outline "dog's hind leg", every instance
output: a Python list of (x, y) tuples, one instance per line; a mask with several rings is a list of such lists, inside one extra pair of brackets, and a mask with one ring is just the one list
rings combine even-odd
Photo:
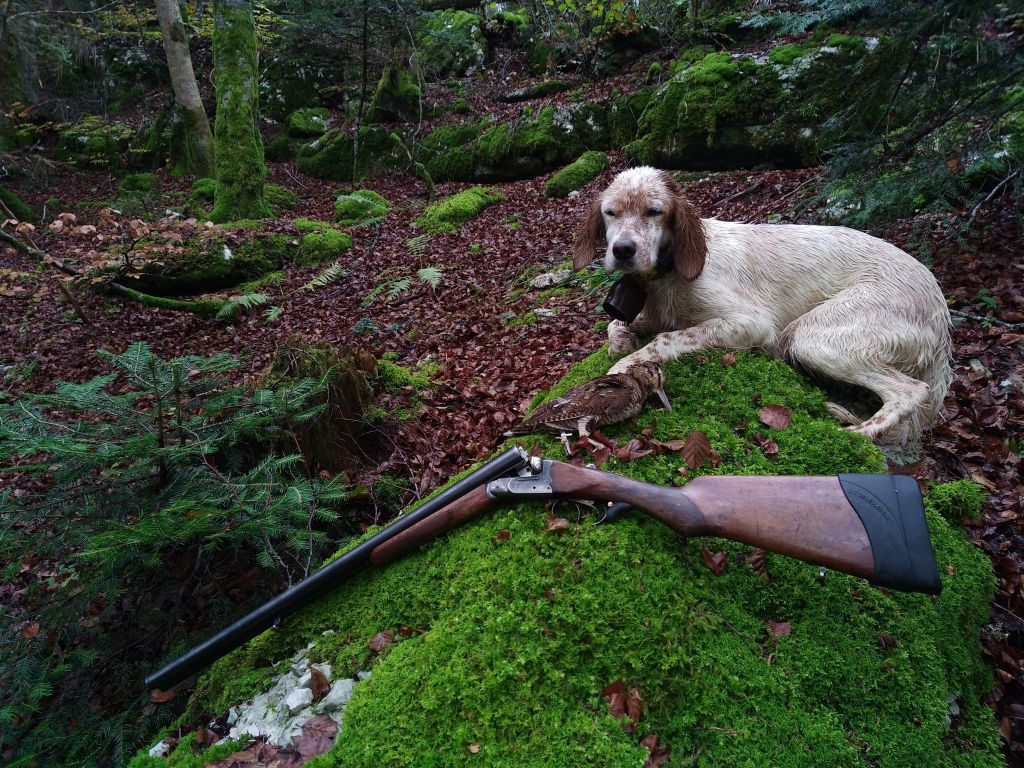
[(827, 411), (831, 415), (844, 425), (852, 425), (856, 426), (862, 424), (863, 420), (844, 407), (832, 401), (828, 401), (825, 406)]

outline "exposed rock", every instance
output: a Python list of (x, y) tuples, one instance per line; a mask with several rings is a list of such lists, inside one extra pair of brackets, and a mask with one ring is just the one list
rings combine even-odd
[[(304, 709), (312, 703), (313, 699), (313, 691), (307, 687), (298, 687), (289, 692), (284, 701), (289, 713), (293, 715)], [(299, 685), (302, 685), (300, 680)]]
[(150, 757), (166, 757), (173, 749), (176, 741), (172, 739), (164, 739), (149, 749), (148, 753)]
[(545, 273), (536, 276), (530, 283), (530, 289), (543, 289), (564, 284), (572, 279), (573, 273), (572, 269), (564, 269)]
[(422, 29), (417, 35), (417, 62), (426, 75), (437, 77), (471, 75), (483, 65), (488, 56), (488, 45), (482, 31), (480, 18), (474, 14), (463, 10), (446, 9), (428, 14)]

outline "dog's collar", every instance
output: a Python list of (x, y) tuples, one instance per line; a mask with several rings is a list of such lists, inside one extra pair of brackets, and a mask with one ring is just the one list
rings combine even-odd
[(674, 271), (674, 260), (670, 243), (659, 249), (654, 270), (643, 273), (632, 273), (635, 278), (642, 281), (653, 281), (663, 278)]

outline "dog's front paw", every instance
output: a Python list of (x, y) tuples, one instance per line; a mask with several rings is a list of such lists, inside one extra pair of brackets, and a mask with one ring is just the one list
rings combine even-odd
[(651, 359), (642, 352), (636, 352), (621, 359), (612, 366), (608, 373), (611, 374), (621, 374), (626, 372), (632, 367), (640, 363), (649, 361)]
[(638, 336), (630, 331), (628, 326), (625, 322), (618, 320), (614, 320), (609, 323), (608, 330), (608, 338), (609, 342), (608, 351), (610, 356), (616, 356), (632, 352), (639, 348), (639, 340)]

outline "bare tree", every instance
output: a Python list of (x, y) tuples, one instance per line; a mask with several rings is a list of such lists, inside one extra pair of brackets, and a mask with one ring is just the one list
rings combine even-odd
[(213, 171), (213, 137), (197, 84), (192, 64), (187, 32), (183, 23), (177, 0), (155, 0), (173, 91), (184, 121), (184, 145), (185, 170), (200, 176), (211, 176)]

